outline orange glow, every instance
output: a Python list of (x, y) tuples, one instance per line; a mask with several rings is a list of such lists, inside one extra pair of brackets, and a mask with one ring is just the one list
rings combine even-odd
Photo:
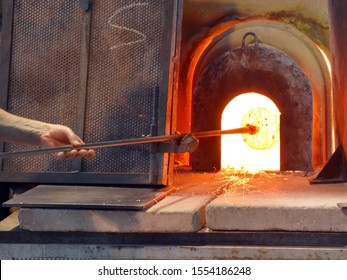
[[(330, 61), (328, 57), (324, 51), (316, 44), (317, 47), (321, 53), (327, 66), (329, 72), (330, 80), (330, 99), (333, 104), (334, 101), (332, 83), (332, 69)], [(336, 144), (335, 146), (336, 141), (334, 132), (335, 130), (335, 125), (334, 121), (331, 121), (331, 128), (332, 134), (331, 132), (332, 141), (331, 145), (332, 145), (330, 153), (332, 154), (336, 149)], [(329, 118), (332, 120), (334, 120), (335, 116), (334, 115), (334, 111), (332, 110), (331, 109)]]
[(225, 108), (222, 117), (222, 130), (231, 129), (251, 124), (257, 126), (259, 130), (256, 134), (252, 135), (246, 134), (223, 135), (221, 145), (222, 149), (221, 165), (223, 169), (230, 168), (238, 170), (243, 169), (253, 172), (264, 170), (280, 170), (280, 142), (279, 127), (280, 123), (279, 119), (280, 113), (277, 107), (269, 98), (257, 93), (245, 93), (234, 98)]
[(316, 45), (319, 50), (321, 53), (327, 65), (330, 75), (331, 78), (332, 72), (331, 64), (329, 59), (323, 50), (317, 45)]

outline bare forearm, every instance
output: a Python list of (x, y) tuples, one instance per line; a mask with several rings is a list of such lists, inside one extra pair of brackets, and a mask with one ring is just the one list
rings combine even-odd
[(48, 124), (34, 120), (28, 119), (13, 115), (1, 109), (0, 110), (0, 141), (10, 142), (14, 143), (23, 144), (34, 145), (39, 146), (41, 142), (40, 141), (40, 136), (42, 132), (49, 129)]
[(78, 157), (82, 157), (91, 158), (95, 156), (95, 151), (91, 149), (76, 149), (84, 143), (83, 141), (71, 128), (64, 125), (47, 123), (21, 117), (9, 113), (0, 109), (0, 141), (10, 142), (14, 143), (47, 147), (53, 147), (69, 145), (77, 148), (68, 151), (57, 153), (56, 156), (60, 159), (68, 159)]

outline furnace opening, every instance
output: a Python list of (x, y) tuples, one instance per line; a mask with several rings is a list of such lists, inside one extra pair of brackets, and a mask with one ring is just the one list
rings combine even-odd
[[(253, 136), (243, 136), (243, 141), (247, 137), (246, 143), (254, 149), (266, 151), (276, 144), (280, 152), (276, 165), (268, 164), (268, 154), (259, 158), (267, 158), (257, 163), (253, 155), (240, 157), (244, 158), (252, 158), (250, 169), (273, 170), (312, 170), (320, 146), (316, 141), (320, 141), (318, 131), (322, 128), (318, 126), (316, 115), (312, 113), (317, 111), (317, 103), (314, 97), (315, 92), (310, 81), (303, 70), (290, 56), (278, 49), (266, 44), (258, 43), (232, 49), (221, 54), (205, 67), (199, 76), (195, 77), (192, 98), (192, 131), (205, 131), (222, 129), (221, 119), (224, 111), (231, 100), (248, 92), (258, 92), (275, 103), (278, 109), (274, 111), (257, 103), (256, 98), (252, 98), (246, 102), (250, 105), (254, 101), (253, 105), (241, 113), (235, 113), (240, 119), (234, 128), (245, 126), (248, 122), (255, 118), (261, 119), (255, 126), (261, 126), (263, 130), (267, 128), (266, 124), (281, 123), (277, 130), (281, 133), (272, 133), (269, 138), (267, 133), (257, 133)], [(215, 137), (210, 139), (201, 139), (199, 149), (191, 154), (191, 161), (192, 169), (196, 171), (217, 171), (223, 168), (221, 162), (222, 146), (220, 138)], [(263, 147), (260, 147), (267, 142), (260, 138), (261, 134), (270, 142)], [(278, 121), (267, 122), (264, 118), (273, 118)], [(228, 152), (231, 156), (235, 152)], [(249, 121), (244, 115), (248, 115)], [(280, 161), (280, 168), (277, 167)], [(228, 121), (228, 125), (232, 124)]]
[[(331, 77), (329, 73), (328, 60), (322, 50), (326, 49), (323, 44), (306, 37), (301, 31), (290, 25), (266, 19), (256, 19), (244, 22), (232, 21), (225, 25), (224, 22), (198, 34), (189, 43), (189, 48), (185, 48), (184, 59), (181, 63), (179, 84), (177, 98), (177, 131), (195, 132), (231, 129), (243, 126), (242, 119), (246, 113), (236, 113), (239, 120), (235, 123), (227, 119), (227, 127), (221, 123), (230, 102), (247, 93), (257, 93), (273, 102), (277, 112), (279, 125), (278, 140), (269, 141), (271, 148), (259, 151), (259, 153), (271, 153), (276, 150), (276, 160), (269, 161), (270, 155), (259, 156), (266, 159), (259, 164), (255, 162), (258, 157), (254, 155), (242, 157), (252, 159), (252, 165), (262, 167), (247, 167), (251, 169), (290, 171), (311, 171), (323, 164), (334, 150), (335, 130)], [(225, 153), (225, 146), (238, 146), (224, 143), (227, 136), (200, 139), (199, 148), (191, 154), (185, 163), (192, 171), (213, 172), (232, 166), (232, 168), (244, 168), (245, 162), (228, 162), (227, 157), (236, 158), (235, 154), (239, 152), (239, 147)], [(256, 152), (250, 146), (258, 146), (262, 141), (251, 142), (251, 137), (247, 141), (248, 147), (241, 135), (232, 135), (251, 151)], [(265, 109), (255, 109), (258, 105), (251, 108), (250, 116), (270, 113)]]
[(221, 128), (224, 130), (245, 126), (249, 124), (257, 126), (259, 131), (254, 135), (244, 134), (223, 135), (221, 141), (221, 169), (234, 169), (239, 170), (243, 169), (248, 171), (255, 172), (263, 170), (280, 170), (280, 112), (274, 102), (267, 97), (258, 93), (252, 92), (242, 94), (232, 99), (223, 110), (221, 124)]

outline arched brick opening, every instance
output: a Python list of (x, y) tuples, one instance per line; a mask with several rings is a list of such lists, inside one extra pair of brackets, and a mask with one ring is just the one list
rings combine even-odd
[[(246, 92), (258, 92), (270, 98), (277, 106), (281, 113), (280, 125), (281, 145), (280, 151), (281, 163), (281, 170), (312, 170), (313, 160), (315, 153), (314, 149), (319, 145), (312, 144), (313, 134), (313, 101), (311, 84), (303, 72), (293, 60), (283, 52), (264, 44), (257, 45), (253, 44), (243, 48), (238, 48), (224, 53), (207, 66), (198, 79), (193, 89), (192, 120), (192, 132), (221, 129), (221, 118), (224, 108), (234, 97)], [(221, 145), (219, 137), (205, 139), (201, 139), (199, 149), (191, 155), (191, 163), (193, 170), (202, 171), (213, 171), (220, 170)]]

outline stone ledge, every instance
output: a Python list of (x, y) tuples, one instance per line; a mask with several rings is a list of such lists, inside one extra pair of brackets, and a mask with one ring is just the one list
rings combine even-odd
[(205, 225), (205, 206), (212, 198), (212, 196), (204, 195), (191, 197), (177, 196), (172, 195), (165, 198), (150, 208), (144, 211), (97, 210), (58, 209), (21, 208), (19, 211), (19, 224), (22, 229), (34, 231), (65, 231), (106, 232), (194, 232), (199, 230)]
[(225, 194), (218, 197), (209, 204), (206, 208), (206, 226), (213, 230), (241, 230), (264, 231), (270, 230), (301, 231), (347, 232), (347, 210), (339, 208), (337, 205), (339, 202), (347, 200), (347, 186), (343, 184), (338, 185), (311, 186), (307, 183), (302, 182), (298, 185), (293, 184), (291, 188), (283, 186), (272, 192), (263, 191), (263, 192)]

